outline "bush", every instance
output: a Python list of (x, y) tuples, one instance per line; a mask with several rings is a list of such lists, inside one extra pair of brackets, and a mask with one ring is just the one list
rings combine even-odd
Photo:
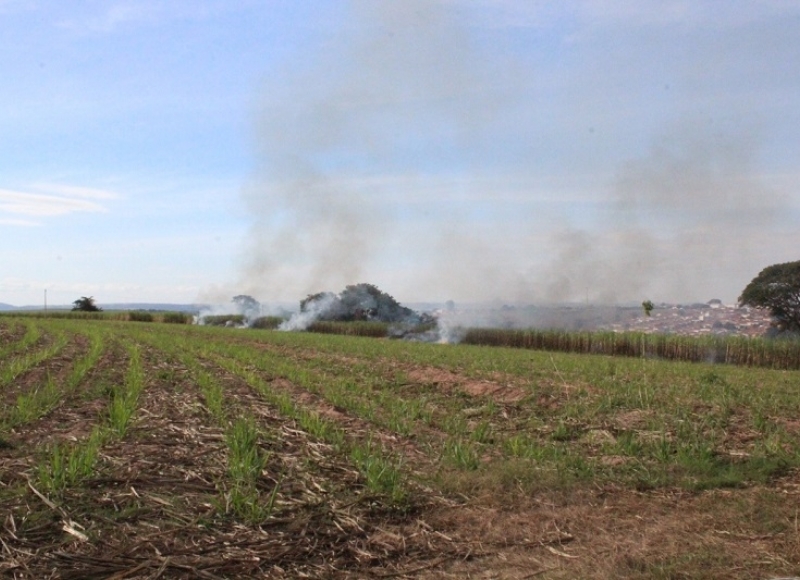
[(132, 311), (128, 313), (128, 320), (132, 321), (145, 322), (153, 322), (153, 316), (150, 312)]
[(241, 314), (226, 314), (222, 315), (208, 315), (201, 317), (200, 322), (202, 324), (212, 326), (240, 326), (245, 324), (245, 316)]
[(383, 338), (387, 336), (389, 331), (390, 323), (378, 322), (367, 322), (363, 321), (353, 322), (323, 321), (317, 321), (308, 326), (307, 331), (315, 333), (366, 337)]
[(168, 313), (164, 314), (163, 318), (163, 322), (168, 323), (183, 324), (187, 324), (193, 320), (191, 316), (184, 313), (175, 312), (173, 313)]
[(279, 325), (285, 321), (285, 319), (281, 317), (277, 316), (264, 316), (255, 319), (251, 325), (252, 328), (263, 329), (276, 329)]

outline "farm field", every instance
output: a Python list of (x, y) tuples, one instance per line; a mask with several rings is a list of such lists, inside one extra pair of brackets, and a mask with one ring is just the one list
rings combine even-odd
[(58, 319), (2, 316), (0, 330), (0, 578), (482, 578), (605, 579), (770, 578), (800, 575), (800, 371), (792, 371), (467, 345), (456, 346), (371, 338), (102, 319)]

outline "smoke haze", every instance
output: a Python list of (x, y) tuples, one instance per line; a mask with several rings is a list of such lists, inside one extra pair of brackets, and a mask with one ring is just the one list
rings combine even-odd
[(291, 61), (265, 83), (257, 119), (255, 176), (243, 195), (252, 222), (239, 289), (265, 300), (298, 300), (308, 294), (368, 281), (404, 301), (630, 302), (650, 298), (659, 301), (734, 300), (745, 284), (767, 264), (792, 259), (791, 218), (798, 204), (764, 168), (766, 155), (773, 152), (775, 123), (761, 114), (762, 103), (728, 84), (756, 69), (733, 38), (746, 38), (751, 51), (758, 39), (770, 39), (759, 57), (785, 59), (799, 52), (790, 32), (769, 27), (777, 7), (755, 22), (711, 22), (717, 38), (700, 35), (711, 14), (691, 9), (666, 11), (665, 22), (652, 22), (639, 13), (600, 17), (588, 7), (577, 3), (560, 30), (545, 33), (537, 22), (558, 12), (556, 4), (536, 3), (541, 9), (507, 9), (503, 4), (407, 0), (400, 2), (351, 2), (310, 58)]

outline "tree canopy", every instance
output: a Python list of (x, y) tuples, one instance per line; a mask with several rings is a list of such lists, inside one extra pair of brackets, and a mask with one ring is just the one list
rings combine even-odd
[(74, 301), (72, 311), (98, 312), (103, 310), (96, 305), (93, 297), (86, 297), (84, 296)]
[(800, 332), (800, 261), (786, 263), (771, 265), (761, 271), (747, 286), (738, 299), (740, 306), (750, 306), (769, 310), (775, 321), (779, 331)]
[(240, 312), (249, 318), (260, 314), (261, 310), (261, 303), (249, 295), (237, 295), (232, 298), (232, 301), (237, 307)]
[(331, 292), (322, 292), (308, 296), (300, 302), (300, 312), (318, 311), (318, 320), (335, 321), (369, 321), (392, 322), (418, 322), (419, 315), (409, 308), (403, 306), (387, 293), (383, 292), (372, 284), (361, 283), (354, 285), (349, 285), (338, 295)]

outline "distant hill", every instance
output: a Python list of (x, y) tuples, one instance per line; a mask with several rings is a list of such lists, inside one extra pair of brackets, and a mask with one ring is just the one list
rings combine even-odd
[(0, 303), (0, 311), (16, 310), (15, 309), (17, 308), (15, 306), (8, 304), (4, 303)]

